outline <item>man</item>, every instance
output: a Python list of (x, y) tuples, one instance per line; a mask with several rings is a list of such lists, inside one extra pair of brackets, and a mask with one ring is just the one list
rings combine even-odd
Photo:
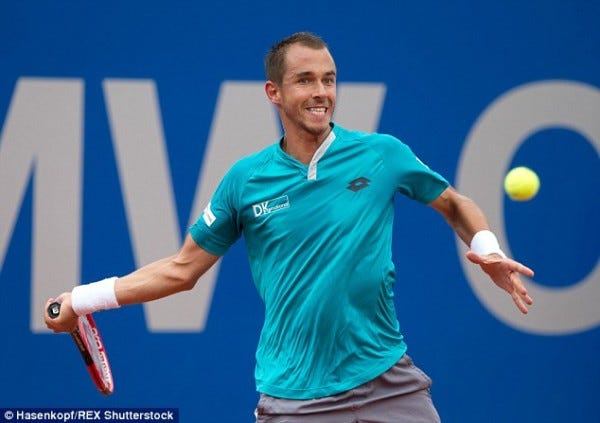
[(237, 162), (225, 176), (207, 207), (191, 228), (179, 252), (121, 277), (75, 287), (71, 293), (63, 293), (56, 299), (63, 304), (58, 319), (45, 318), (47, 326), (57, 332), (73, 329), (79, 314), (149, 301), (193, 288), (199, 277), (243, 234), (245, 238), (255, 285), (265, 304), (265, 321), (257, 349), (256, 384), (261, 395), (256, 412), (258, 422), (435, 422), (440, 420), (429, 396), (430, 379), (411, 363), (396, 317), (392, 289), (396, 277), (391, 256), (393, 197), (396, 191), (436, 209), (471, 249), (466, 255), (510, 295), (523, 314), (532, 302), (518, 275), (533, 276), (532, 270), (504, 256), (480, 209), (471, 200), (457, 193), (443, 177), (429, 169), (401, 142), (392, 136), (347, 130), (331, 122), (336, 100), (336, 65), (324, 41), (309, 33), (297, 33), (276, 44), (266, 56), (266, 96), (277, 107), (285, 133), (280, 142)]

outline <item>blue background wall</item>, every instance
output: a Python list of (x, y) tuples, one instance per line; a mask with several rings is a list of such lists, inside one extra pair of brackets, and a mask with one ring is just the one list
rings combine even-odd
[[(382, 82), (387, 89), (377, 131), (395, 134), (410, 145), (428, 164), (454, 182), (466, 138), (478, 117), (499, 96), (526, 83), (550, 80), (570, 80), (600, 88), (600, 3), (583, 0), (564, 1), (452, 2), (270, 2), (103, 2), (100, 7), (88, 2), (0, 2), (0, 126), (5, 121), (19, 77), (78, 78), (85, 82), (84, 163), (81, 263), (82, 282), (130, 272), (135, 266), (102, 90), (105, 78), (149, 79), (156, 81), (181, 234), (185, 231), (221, 82), (263, 80), (262, 58), (267, 49), (280, 38), (298, 30), (312, 30), (327, 39), (338, 65), (339, 82)], [(35, 407), (179, 407), (182, 422), (250, 422), (257, 397), (253, 381), (254, 351), (262, 321), (262, 305), (252, 285), (242, 240), (223, 259), (204, 332), (150, 333), (140, 305), (98, 314), (116, 381), (116, 393), (106, 399), (95, 392), (68, 337), (34, 333), (30, 328), (31, 295), (33, 183), (28, 185), (0, 271), (0, 329), (5, 335), (0, 354), (0, 407), (22, 406)], [(439, 216), (429, 209), (399, 197), (394, 256), (399, 276), (396, 292), (399, 318), (413, 358), (434, 380), (432, 392), (444, 422), (599, 422), (597, 398), (600, 391), (600, 329), (596, 326), (565, 334), (535, 334), (507, 325), (488, 311), (471, 289), (462, 268), (453, 235)], [(598, 218), (600, 170), (597, 150), (585, 136), (566, 128), (548, 128), (525, 139), (511, 162), (534, 167), (542, 179), (542, 192), (530, 203), (503, 202), (506, 230), (515, 257), (537, 270), (536, 283), (558, 290), (575, 286), (598, 265), (600, 227)], [(245, 140), (231, 140), (232, 148)]]

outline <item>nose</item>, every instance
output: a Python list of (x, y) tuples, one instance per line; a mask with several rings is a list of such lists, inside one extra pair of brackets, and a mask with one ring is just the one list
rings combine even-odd
[(325, 84), (321, 81), (317, 81), (313, 95), (313, 97), (323, 97), (325, 96), (327, 91), (326, 90)]

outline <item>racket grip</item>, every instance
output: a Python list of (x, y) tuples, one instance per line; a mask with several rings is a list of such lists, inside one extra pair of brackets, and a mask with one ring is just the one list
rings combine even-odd
[(53, 302), (48, 306), (47, 310), (48, 314), (51, 319), (54, 319), (58, 317), (60, 313), (61, 304), (57, 302)]

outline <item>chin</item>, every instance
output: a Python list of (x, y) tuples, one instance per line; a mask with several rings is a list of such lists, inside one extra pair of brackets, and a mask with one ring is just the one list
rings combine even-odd
[(310, 123), (306, 126), (308, 130), (316, 135), (317, 135), (327, 131), (330, 129), (331, 116), (327, 116), (326, 118), (319, 119), (319, 121), (317, 122)]
[(307, 132), (315, 136), (320, 136), (324, 134), (329, 131), (330, 127), (328, 122), (326, 125), (313, 126), (309, 127), (306, 128)]

